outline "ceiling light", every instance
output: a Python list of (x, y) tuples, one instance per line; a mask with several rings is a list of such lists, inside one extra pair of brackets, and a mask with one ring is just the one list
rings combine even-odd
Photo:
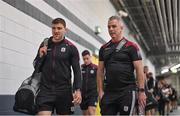
[(177, 73), (177, 69), (172, 69), (171, 72), (173, 73)]
[(175, 69), (176, 69), (180, 68), (180, 64), (178, 64), (170, 68), (171, 71)]
[(163, 74), (169, 72), (169, 69), (163, 69), (161, 72), (161, 74)]
[(97, 35), (101, 33), (102, 31), (100, 27), (101, 26), (95, 26), (95, 34)]
[(124, 11), (120, 10), (119, 9), (118, 14), (122, 17), (127, 17), (128, 15), (129, 14)]

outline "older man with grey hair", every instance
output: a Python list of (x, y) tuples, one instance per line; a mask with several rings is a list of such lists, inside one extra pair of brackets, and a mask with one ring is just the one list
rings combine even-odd
[[(136, 79), (134, 74), (134, 70), (136, 70), (136, 73), (138, 85), (138, 102), (140, 107), (144, 108), (146, 103), (146, 96), (144, 90), (144, 76), (143, 71), (142, 58), (138, 46), (134, 43), (126, 39), (123, 35), (123, 24), (120, 17), (116, 16), (111, 16), (108, 21), (108, 27), (109, 35), (111, 36), (111, 40), (100, 48), (99, 55), (99, 61), (97, 74), (97, 78), (99, 97), (101, 101), (100, 100), (101, 114), (104, 115), (116, 115), (119, 111), (120, 115), (132, 115), (133, 110), (135, 106), (136, 96), (135, 98), (136, 86)], [(106, 83), (105, 88), (103, 87), (104, 77), (106, 77)]]

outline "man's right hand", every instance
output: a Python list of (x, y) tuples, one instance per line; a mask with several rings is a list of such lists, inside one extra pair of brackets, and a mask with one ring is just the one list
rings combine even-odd
[(146, 104), (146, 97), (147, 99), (145, 92), (139, 92), (138, 95), (138, 104), (143, 108), (145, 108)]
[(40, 48), (39, 52), (40, 58), (45, 55), (47, 54), (47, 46), (44, 46)]

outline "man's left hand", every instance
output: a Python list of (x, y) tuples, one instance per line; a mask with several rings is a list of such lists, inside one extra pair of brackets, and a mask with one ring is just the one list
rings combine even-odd
[(138, 103), (141, 107), (145, 108), (146, 104), (146, 96), (145, 92), (139, 92), (138, 95)]

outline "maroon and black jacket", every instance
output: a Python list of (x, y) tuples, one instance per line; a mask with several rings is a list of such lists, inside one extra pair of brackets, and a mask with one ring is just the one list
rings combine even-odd
[[(50, 37), (50, 39), (48, 41), (48, 48), (46, 57), (41, 68), (42, 75), (41, 80), (41, 85), (40, 87), (44, 89), (61, 91), (68, 90), (72, 90), (71, 75), (71, 67), (72, 67), (74, 74), (74, 81), (73, 86), (75, 90), (80, 89), (81, 89), (81, 72), (79, 62), (79, 54), (77, 49), (71, 42), (64, 38), (61, 42), (55, 43), (52, 41), (52, 37)], [(35, 67), (38, 62), (39, 58), (39, 50), (38, 53), (34, 61), (34, 65)], [(43, 45), (43, 43), (42, 43), (40, 47), (44, 46)]]

